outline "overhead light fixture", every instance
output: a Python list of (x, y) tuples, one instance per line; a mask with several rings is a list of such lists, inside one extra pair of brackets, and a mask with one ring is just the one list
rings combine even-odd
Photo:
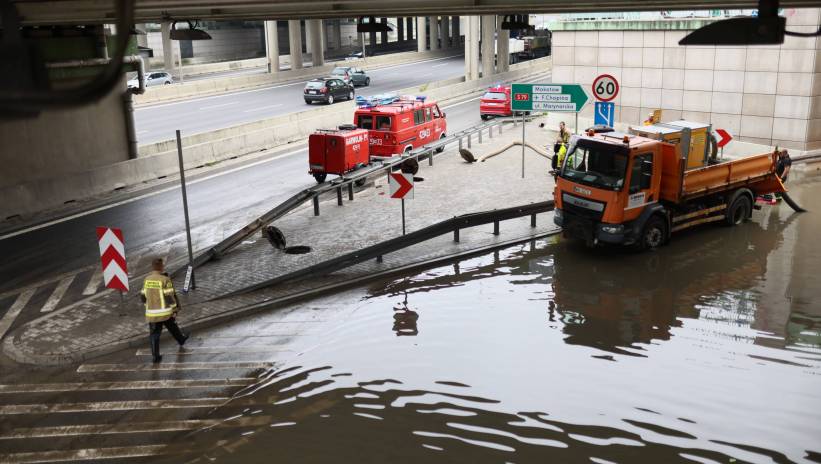
[(679, 41), (679, 45), (775, 45), (783, 43), (785, 34), (792, 35), (812, 36), (817, 34), (791, 33), (785, 30), (786, 18), (778, 16), (778, 10), (779, 4), (778, 0), (759, 0), (757, 17), (730, 18), (710, 24), (692, 32)]
[(185, 21), (188, 25), (188, 29), (181, 29), (177, 30), (176, 28), (177, 20), (172, 25), (172, 29), (170, 32), (170, 38), (173, 40), (209, 40), (213, 38), (204, 30), (196, 28), (194, 23), (193, 25), (191, 21)]
[(360, 17), (357, 24), (357, 33), (383, 32), (389, 32), (393, 30), (387, 23), (376, 22), (375, 17), (371, 16), (368, 22), (365, 22), (365, 17)]

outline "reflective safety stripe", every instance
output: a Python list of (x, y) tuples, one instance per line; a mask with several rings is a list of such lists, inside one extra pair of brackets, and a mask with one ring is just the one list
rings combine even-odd
[(146, 316), (154, 317), (170, 315), (173, 313), (173, 307), (169, 307), (171, 308), (155, 309), (146, 309)]

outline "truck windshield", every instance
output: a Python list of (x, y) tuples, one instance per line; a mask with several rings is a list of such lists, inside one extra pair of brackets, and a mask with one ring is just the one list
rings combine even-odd
[(615, 190), (621, 190), (624, 184), (624, 180), (629, 159), (627, 155), (613, 150), (609, 150), (605, 147), (586, 147), (577, 145), (575, 136), (563, 160), (560, 176), (572, 181), (600, 188)]

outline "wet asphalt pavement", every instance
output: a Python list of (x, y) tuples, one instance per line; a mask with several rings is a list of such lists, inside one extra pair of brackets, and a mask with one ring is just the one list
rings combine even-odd
[[(754, 213), (754, 221), (735, 228), (706, 226), (676, 236), (671, 244), (655, 252), (637, 254), (614, 248), (590, 249), (558, 238), (527, 243), (434, 269), (402, 276), (251, 317), (196, 334), (187, 350), (178, 352), (165, 333), (163, 365), (152, 367), (146, 349), (127, 350), (64, 370), (3, 369), (0, 390), (0, 462), (66, 461), (263, 463), (276, 462), (530, 462), (597, 463), (668, 462), (741, 463), (821, 462), (821, 278), (821, 247), (817, 239), (821, 224), (818, 213), (794, 214), (784, 204)], [(821, 176), (792, 184), (792, 197), (809, 210), (821, 193)]]

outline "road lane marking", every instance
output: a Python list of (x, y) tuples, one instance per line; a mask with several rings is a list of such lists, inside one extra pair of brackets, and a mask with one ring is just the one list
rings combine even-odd
[(101, 460), (121, 459), (156, 456), (182, 453), (183, 449), (161, 445), (138, 445), (138, 446), (95, 448), (68, 450), (46, 451), (0, 454), (0, 463), (16, 463), (20, 464), (39, 463), (49, 463), (78, 461)]
[(258, 380), (255, 376), (234, 378), (199, 379), (191, 380), (175, 380), (171, 379), (163, 380), (131, 381), (91, 382), (80, 382), (33, 384), (14, 384), (0, 385), (0, 394), (29, 393), (67, 392), (82, 391), (137, 390), (179, 389), (247, 386)]
[(14, 302), (0, 321), (0, 338), (1, 340), (11, 326), (21, 311), (26, 305), (37, 290), (36, 288), (29, 288), (18, 295)]
[[(164, 193), (179, 190), (179, 185), (174, 185), (176, 186), (164, 188), (130, 198), (117, 202), (105, 205), (86, 211), (80, 212), (64, 217), (0, 236), (0, 241), (52, 226), (58, 224), (127, 204)], [(233, 168), (224, 171), (185, 182), (189, 186), (253, 167), (304, 152), (307, 148), (307, 144), (302, 148), (286, 153)], [(90, 268), (90, 266), (82, 269)]]
[(201, 370), (224, 369), (264, 369), (273, 367), (273, 362), (264, 361), (229, 362), (174, 362), (142, 364), (84, 364), (78, 367), (76, 372), (80, 373), (89, 372), (141, 372), (145, 371), (182, 370)]
[[(167, 353), (173, 355), (204, 354), (236, 354), (292, 352), (288, 349), (279, 349), (272, 346), (259, 345), (257, 346), (236, 346), (192, 347), (190, 348), (186, 346), (185, 350), (177, 353)], [(149, 349), (138, 349), (135, 354), (137, 356), (148, 356), (153, 355)]]
[(198, 110), (203, 110), (219, 108), (237, 104), (240, 102), (229, 102), (227, 103), (219, 104), (215, 105), (211, 105), (198, 108), (200, 109)]
[(431, 66), (431, 68), (435, 68), (445, 66), (446, 66), (450, 63), (444, 63), (440, 64)]
[[(184, 100), (180, 101), (161, 104), (141, 106), (135, 109), (135, 112), (151, 109), (183, 104), (191, 102), (223, 98), (250, 93), (264, 91), (297, 85), (303, 85), (308, 79), (301, 79), (295, 82), (260, 88), (224, 94)], [(455, 58), (463, 55), (452, 55), (454, 56), (443, 57), (400, 64), (376, 68), (368, 71), (371, 74), (379, 74), (384, 70), (393, 69), (421, 64)]]
[(50, 297), (42, 307), (40, 312), (50, 312), (56, 308), (56, 307), (62, 299), (69, 287), (77, 275), (75, 274), (61, 280), (55, 288)]
[(243, 113), (255, 112), (264, 110), (271, 109), (283, 106), (283, 104), (278, 104), (274, 105), (271, 105), (260, 107), (255, 108), (243, 111), (245, 112)]
[(248, 417), (244, 416), (233, 420), (215, 419), (189, 420), (160, 422), (147, 422), (89, 425), (72, 425), (23, 428), (16, 428), (9, 432), (0, 435), (0, 440), (57, 437), (64, 437), (90, 435), (106, 435), (119, 434), (191, 431), (206, 428), (224, 428), (257, 427), (268, 425), (274, 420), (271, 416), (256, 416)]
[(165, 409), (212, 408), (224, 405), (231, 398), (225, 397), (217, 397), (213, 398), (199, 398), (164, 400), (105, 401), (97, 402), (67, 403), (0, 405), (0, 415), (43, 414), (123, 411), (140, 410)]
[[(0, 241), (11, 238), (75, 219), (93, 214), (137, 201), (171, 191), (179, 190), (179, 186), (174, 186), (161, 189), (113, 203), (105, 205), (86, 211), (80, 212), (64, 217), (0, 236)], [(191, 185), (216, 178), (283, 158), (301, 153), (307, 149), (306, 143), (303, 148), (270, 158), (261, 160), (207, 176), (189, 181), (188, 180), (187, 185)], [(481, 95), (455, 104), (442, 107), (441, 109), (447, 109), (480, 99)], [(535, 77), (526, 80), (523, 82), (533, 82), (544, 79), (541, 77)]]
[(102, 267), (97, 267), (91, 276), (85, 288), (82, 293), (82, 295), (87, 296), (94, 295), (97, 291), (99, 287), (102, 282)]

